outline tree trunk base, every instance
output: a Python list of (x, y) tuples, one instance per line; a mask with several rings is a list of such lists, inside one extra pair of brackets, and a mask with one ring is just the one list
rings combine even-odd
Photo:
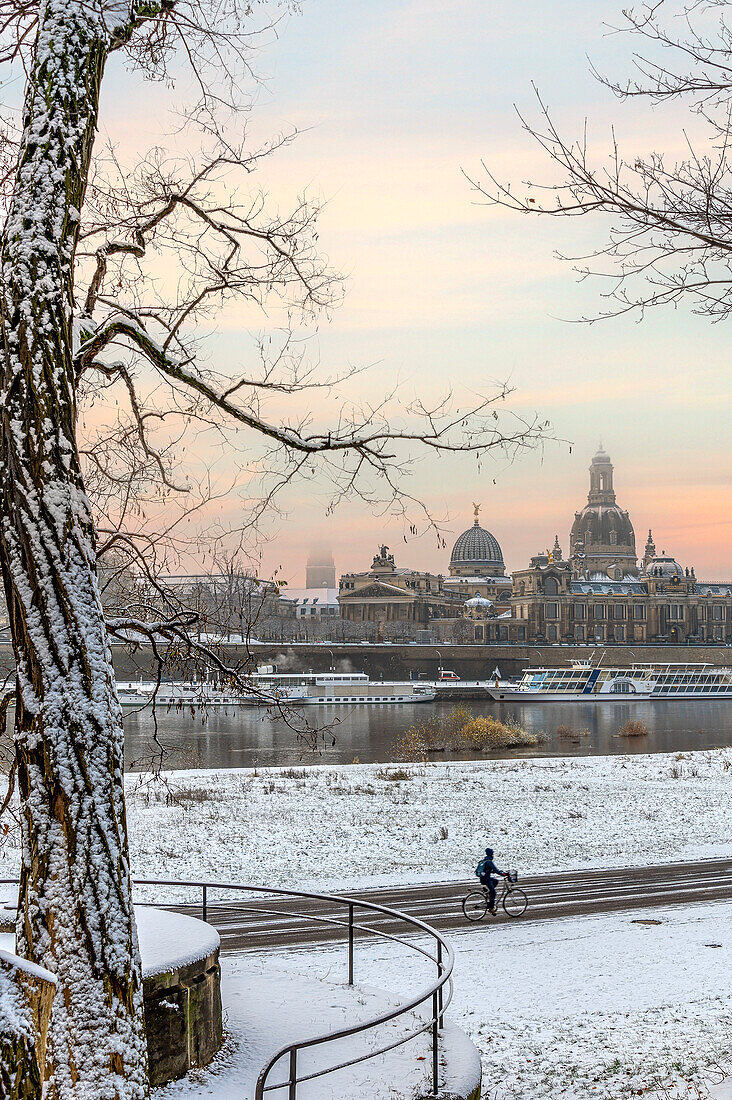
[(0, 1097), (4, 1100), (41, 1100), (45, 1073), (46, 1041), (56, 987), (53, 975), (9, 953), (0, 952)]

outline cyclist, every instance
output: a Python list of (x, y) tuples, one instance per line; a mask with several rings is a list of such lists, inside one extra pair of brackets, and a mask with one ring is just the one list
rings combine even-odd
[(497, 880), (492, 875), (497, 875), (505, 878), (506, 872), (499, 870), (495, 864), (493, 858), (494, 853), (492, 848), (486, 848), (485, 853), (485, 858), (481, 862), (481, 868), (480, 881), (489, 891), (490, 898), (489, 907), (489, 911), (494, 916), (496, 912), (496, 890)]

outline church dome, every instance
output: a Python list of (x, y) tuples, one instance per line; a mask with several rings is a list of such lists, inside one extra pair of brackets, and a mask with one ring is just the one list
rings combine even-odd
[(590, 486), (587, 503), (581, 511), (576, 513), (570, 536), (571, 555), (576, 568), (604, 571), (610, 564), (620, 564), (630, 572), (636, 572), (636, 556), (635, 535), (628, 512), (618, 506), (613, 485), (613, 466), (610, 458), (602, 446), (593, 457), (590, 468)]
[(663, 555), (651, 559), (647, 567), (647, 573), (649, 576), (669, 578), (675, 577), (683, 577), (684, 574), (683, 569), (675, 559)]
[(570, 539), (573, 550), (584, 549), (586, 554), (596, 553), (601, 548), (607, 558), (625, 557), (630, 553), (635, 561), (635, 537), (633, 528), (628, 514), (615, 504), (588, 504), (576, 516), (571, 531)]
[(481, 527), (476, 518), (474, 525), (459, 536), (453, 547), (450, 564), (452, 573), (453, 567), (463, 568), (467, 566), (474, 568), (477, 573), (495, 572), (501, 575), (506, 571), (500, 546), (493, 534)]
[(465, 606), (469, 608), (487, 608), (493, 606), (493, 602), (487, 598), (479, 595), (477, 595), (465, 601)]

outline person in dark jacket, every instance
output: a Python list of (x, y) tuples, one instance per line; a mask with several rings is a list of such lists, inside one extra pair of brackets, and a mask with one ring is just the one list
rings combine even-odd
[(506, 873), (497, 868), (494, 862), (493, 857), (494, 853), (492, 848), (486, 848), (483, 866), (483, 873), (480, 878), (480, 883), (488, 888), (490, 897), (490, 912), (495, 915), (496, 909), (496, 891), (497, 879), (492, 876), (496, 875), (504, 878)]

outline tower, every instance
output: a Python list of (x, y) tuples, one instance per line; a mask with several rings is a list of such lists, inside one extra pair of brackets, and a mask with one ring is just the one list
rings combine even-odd
[(336, 588), (335, 568), (332, 551), (320, 549), (311, 552), (308, 558), (306, 568), (306, 588)]
[(611, 567), (620, 567), (623, 573), (637, 575), (635, 536), (628, 513), (617, 505), (613, 481), (614, 469), (609, 455), (601, 446), (593, 458), (589, 469), (590, 481), (587, 503), (581, 511), (576, 513), (570, 536), (570, 561), (579, 574), (604, 573)]

